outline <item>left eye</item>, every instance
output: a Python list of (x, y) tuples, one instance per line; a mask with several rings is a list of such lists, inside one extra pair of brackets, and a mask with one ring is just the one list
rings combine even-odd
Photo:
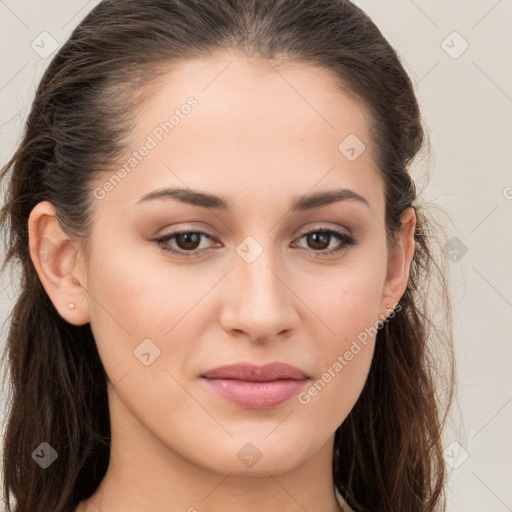
[[(307, 243), (311, 246), (316, 247), (312, 252), (319, 255), (330, 255), (346, 250), (351, 246), (357, 243), (353, 237), (343, 232), (335, 230), (322, 228), (313, 230), (302, 234), (297, 240), (305, 238)], [(179, 231), (164, 236), (154, 240), (164, 250), (173, 254), (185, 257), (190, 257), (196, 255), (201, 252), (210, 252), (210, 250), (203, 250), (199, 248), (202, 236), (209, 239), (213, 238), (209, 234), (201, 231)], [(329, 247), (332, 238), (338, 239), (339, 243), (339, 247), (332, 249), (327, 249), (323, 246)], [(173, 248), (170, 242), (174, 240), (178, 248)]]
[[(329, 255), (338, 253), (341, 251), (346, 250), (351, 246), (356, 244), (356, 240), (352, 236), (340, 231), (329, 229), (316, 229), (303, 234), (299, 239), (306, 238), (307, 243), (311, 246), (321, 249), (313, 251), (314, 253), (322, 255)], [(328, 250), (325, 248), (330, 246), (330, 242), (333, 238), (338, 240), (338, 247)], [(322, 247), (318, 247), (319, 244)]]

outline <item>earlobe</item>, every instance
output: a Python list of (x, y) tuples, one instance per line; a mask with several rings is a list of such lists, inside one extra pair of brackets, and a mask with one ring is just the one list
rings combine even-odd
[(402, 226), (395, 245), (389, 258), (388, 270), (381, 303), (381, 311), (385, 311), (384, 315), (389, 314), (389, 306), (394, 307), (398, 304), (406, 289), (409, 277), (411, 263), (413, 259), (415, 247), (415, 241), (414, 237), (416, 225), (416, 212), (414, 208), (410, 207), (405, 210), (402, 215)]
[(31, 212), (28, 221), (29, 246), (31, 259), (42, 284), (60, 316), (73, 325), (84, 325), (90, 321), (89, 310), (84, 287), (86, 276), (79, 246), (64, 233), (57, 219), (54, 206), (49, 201), (44, 201), (37, 204)]

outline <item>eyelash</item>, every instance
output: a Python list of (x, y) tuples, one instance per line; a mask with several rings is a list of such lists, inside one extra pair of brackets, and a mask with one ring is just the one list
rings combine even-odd
[[(336, 230), (325, 228), (317, 228), (303, 233), (298, 239), (314, 233), (327, 233), (335, 236), (342, 244), (339, 248), (332, 250), (312, 251), (315, 256), (327, 257), (334, 256), (344, 251), (348, 250), (351, 246), (355, 246), (358, 242), (351, 236)], [(203, 235), (208, 238), (212, 238), (208, 233), (201, 231), (187, 230), (183, 230), (170, 233), (162, 237), (152, 240), (156, 243), (165, 251), (174, 255), (186, 258), (193, 257), (201, 253), (207, 252), (208, 253), (214, 249), (206, 250), (197, 250), (183, 252), (175, 250), (164, 244), (178, 236), (184, 234), (196, 234)]]

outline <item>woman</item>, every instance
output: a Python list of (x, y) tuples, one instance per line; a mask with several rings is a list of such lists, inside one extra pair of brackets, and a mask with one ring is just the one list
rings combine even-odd
[(426, 289), (438, 273), (447, 319), (450, 309), (443, 273), (432, 257), (428, 215), (418, 203), (408, 167), (424, 142), (420, 113), (410, 80), (395, 53), (373, 22), (357, 7), (344, 0), (104, 0), (83, 20), (51, 63), (38, 88), (21, 145), (2, 173), (9, 186), (2, 216), (8, 251), (4, 265), (17, 259), (22, 265), (22, 290), (13, 311), (7, 347), (12, 387), (12, 404), (5, 438), (4, 493), (16, 499), (16, 511), (171, 511), (443, 511), (445, 470), (442, 454), (441, 433), (453, 383), (453, 372), (447, 374), (447, 407), (438, 404), (434, 378), (439, 370), (429, 344), (439, 338), (451, 350), (451, 332), (434, 330)]

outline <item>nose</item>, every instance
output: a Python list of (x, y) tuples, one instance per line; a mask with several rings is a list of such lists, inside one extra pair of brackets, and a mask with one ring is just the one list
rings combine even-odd
[(293, 286), (286, 281), (289, 274), (277, 260), (271, 256), (270, 251), (264, 251), (255, 261), (249, 263), (235, 253), (234, 257), (234, 267), (225, 280), (221, 319), (221, 324), (226, 331), (238, 336), (245, 335), (254, 341), (263, 342), (290, 335), (297, 327), (300, 318), (294, 304), (298, 301), (293, 292)]

